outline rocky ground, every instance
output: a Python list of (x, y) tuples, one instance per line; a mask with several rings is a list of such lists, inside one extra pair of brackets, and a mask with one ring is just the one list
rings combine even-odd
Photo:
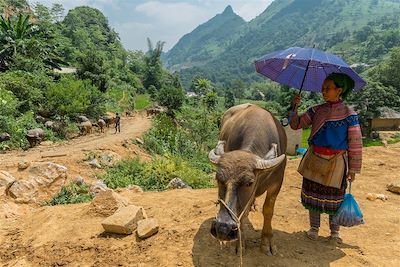
[[(158, 220), (159, 230), (157, 234), (143, 240), (134, 235), (107, 234), (100, 223), (106, 218), (104, 214), (93, 212), (93, 203), (41, 207), (35, 204), (24, 204), (4, 195), (0, 199), (0, 266), (194, 266), (239, 266), (239, 258), (230, 247), (221, 246), (209, 233), (210, 223), (217, 211), (216, 203), (217, 189), (194, 190), (184, 189), (161, 192), (141, 192), (125, 189), (117, 191), (130, 203), (144, 208), (148, 216)], [(258, 250), (263, 219), (261, 212), (251, 212), (245, 223), (246, 250), (243, 261), (244, 266), (400, 266), (400, 195), (386, 191), (386, 185), (400, 179), (400, 143), (383, 147), (373, 147), (364, 149), (364, 161), (362, 173), (354, 183), (352, 191), (364, 214), (366, 225), (341, 229), (343, 244), (338, 245), (328, 240), (327, 216), (323, 217), (320, 240), (312, 241), (305, 237), (309, 217), (299, 201), (300, 196), (301, 178), (296, 171), (299, 159), (289, 160), (284, 183), (276, 203), (273, 225), (278, 251), (278, 255), (270, 257), (263, 254)], [(18, 170), (18, 163), (22, 161), (33, 164), (49, 161), (67, 167), (67, 177), (61, 174), (61, 179), (71, 180), (78, 176), (93, 182), (96, 171), (102, 171), (87, 165), (87, 152), (93, 151), (117, 153), (121, 158), (133, 155), (148, 156), (128, 140), (137, 137), (152, 125), (143, 115), (122, 119), (122, 134), (114, 135), (112, 128), (105, 134), (94, 134), (59, 145), (42, 146), (23, 152), (13, 152), (0, 155), (0, 170), (6, 171), (19, 180), (26, 178), (26, 170)], [(387, 195), (387, 200), (367, 200), (368, 193)], [(256, 201), (262, 206), (263, 196)], [(54, 156), (63, 154), (67, 156)]]

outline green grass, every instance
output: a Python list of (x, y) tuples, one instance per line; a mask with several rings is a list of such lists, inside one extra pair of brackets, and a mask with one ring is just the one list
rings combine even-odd
[(309, 128), (307, 129), (303, 129), (302, 134), (302, 142), (300, 147), (304, 148), (308, 148), (309, 147), (308, 143), (308, 139), (310, 135), (311, 131), (311, 129)]
[(397, 134), (392, 138), (388, 140), (388, 144), (394, 144), (400, 142), (400, 133)]
[(381, 140), (379, 139), (363, 138), (363, 147), (379, 146), (383, 146), (383, 144)]
[(94, 196), (94, 194), (89, 192), (89, 186), (85, 184), (81, 185), (77, 185), (73, 183), (69, 183), (71, 184), (66, 185), (61, 188), (60, 192), (55, 195), (51, 200), (45, 202), (44, 205), (55, 206), (53, 205), (70, 204), (83, 203), (88, 202), (92, 200)]
[(141, 110), (146, 108), (149, 107), (151, 102), (150, 97), (148, 94), (140, 94), (142, 95), (137, 95), (135, 101), (135, 107), (137, 110)]

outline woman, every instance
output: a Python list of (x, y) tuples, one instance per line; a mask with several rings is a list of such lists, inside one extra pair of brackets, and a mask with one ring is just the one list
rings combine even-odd
[(297, 108), (302, 100), (299, 94), (294, 97), (293, 103), (296, 107), (290, 123), (292, 129), (308, 128), (311, 125), (311, 133), (308, 141), (310, 146), (308, 153), (315, 153), (316, 155), (328, 157), (335, 157), (335, 155), (342, 154), (347, 164), (345, 168), (334, 170), (342, 172), (340, 175), (341, 182), (337, 188), (325, 185), (307, 177), (303, 177), (301, 196), (302, 203), (305, 208), (309, 210), (310, 228), (307, 232), (307, 236), (315, 241), (318, 237), (318, 232), (320, 225), (320, 214), (325, 213), (329, 214), (330, 238), (340, 242), (339, 227), (333, 219), (340, 205), (343, 200), (347, 185), (346, 180), (351, 182), (355, 180), (356, 173), (360, 173), (362, 157), (362, 139), (358, 116), (352, 109), (344, 104), (342, 100), (354, 87), (354, 81), (347, 75), (334, 73), (328, 76), (323, 83), (322, 90), (323, 97), (326, 103), (311, 108), (306, 112), (299, 116), (297, 113)]

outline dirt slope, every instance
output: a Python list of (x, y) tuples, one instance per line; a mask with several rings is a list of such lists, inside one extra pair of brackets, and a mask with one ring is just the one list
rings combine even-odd
[[(134, 193), (125, 190), (120, 193), (129, 199), (132, 203), (143, 206), (149, 216), (157, 218), (160, 224), (159, 234), (141, 242), (133, 235), (125, 236), (104, 234), (100, 222), (104, 219), (89, 212), (89, 204), (42, 207), (14, 220), (0, 219), (0, 266), (7, 266), (194, 266), (198, 267), (219, 266), (238, 266), (240, 258), (233, 254), (232, 249), (223, 247), (209, 234), (210, 222), (217, 210), (215, 203), (217, 192), (216, 188), (204, 190), (175, 190), (163, 192)], [(322, 221), (321, 238), (317, 241), (308, 240), (303, 233), (308, 225), (308, 215), (299, 202), (301, 179), (296, 170), (299, 160), (290, 160), (287, 167), (285, 181), (276, 203), (273, 225), (279, 255), (269, 257), (264, 255), (258, 250), (263, 219), (261, 212), (251, 212), (249, 218), (245, 223), (246, 251), (244, 258), (244, 266), (400, 266), (400, 196), (386, 191), (386, 184), (400, 178), (400, 166), (398, 160), (400, 153), (400, 143), (386, 147), (365, 148), (363, 171), (353, 186), (353, 193), (364, 214), (366, 225), (341, 230), (344, 244), (336, 245), (327, 240), (328, 233), (327, 216)], [(382, 193), (390, 197), (387, 201), (370, 201), (366, 199), (366, 193)], [(71, 146), (71, 157), (74, 151), (80, 153), (79, 141)], [(97, 147), (98, 140), (84, 144)], [(258, 204), (262, 206), (263, 197), (259, 197)], [(148, 127), (147, 122), (142, 122), (143, 127)]]
[[(151, 121), (145, 115), (145, 113), (139, 113), (132, 117), (121, 117), (121, 133), (114, 134), (114, 127), (106, 128), (105, 133), (100, 133), (94, 128), (93, 133), (88, 135), (76, 138), (66, 142), (48, 145), (42, 145), (23, 151), (12, 151), (5, 154), (0, 154), (0, 170), (6, 170), (17, 177), (21, 175), (17, 170), (17, 164), (22, 160), (32, 162), (49, 161), (63, 165), (68, 168), (68, 175), (71, 179), (79, 175), (85, 178), (93, 179), (94, 173), (99, 170), (94, 170), (89, 166), (83, 162), (86, 158), (87, 153), (91, 151), (111, 151), (116, 153), (123, 157), (136, 154), (145, 157), (147, 156), (130, 141), (140, 136), (151, 127)], [(123, 146), (124, 142), (127, 145)]]

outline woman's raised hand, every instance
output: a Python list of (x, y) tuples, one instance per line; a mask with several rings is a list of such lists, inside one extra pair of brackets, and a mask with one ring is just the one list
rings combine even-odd
[(293, 101), (293, 106), (296, 108), (300, 105), (301, 101), (301, 96), (302, 95), (298, 94), (294, 96)]

